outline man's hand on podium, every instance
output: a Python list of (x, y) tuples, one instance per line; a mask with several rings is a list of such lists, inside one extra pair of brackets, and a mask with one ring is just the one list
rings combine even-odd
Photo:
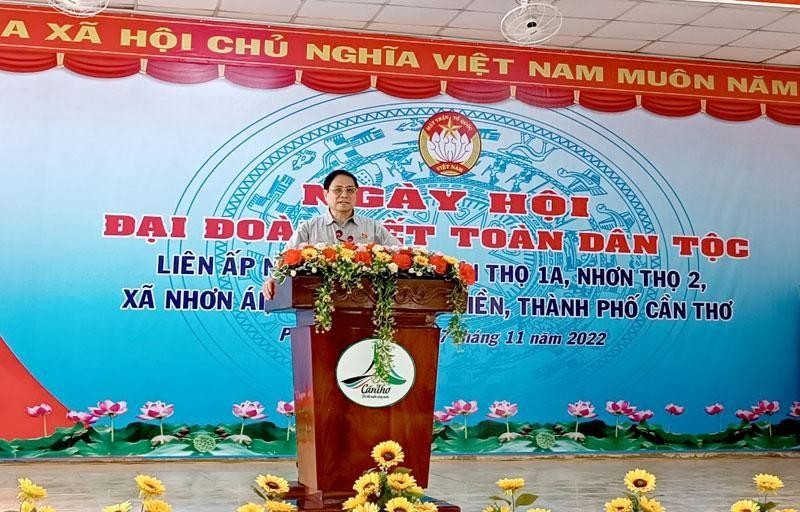
[(262, 286), (262, 294), (266, 300), (272, 300), (275, 295), (276, 281), (272, 277), (268, 277), (264, 282)]

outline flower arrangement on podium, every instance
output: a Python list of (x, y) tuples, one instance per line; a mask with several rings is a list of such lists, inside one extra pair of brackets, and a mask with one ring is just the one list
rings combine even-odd
[(348, 294), (361, 287), (365, 281), (371, 283), (376, 297), (373, 319), (375, 326), (375, 376), (388, 382), (391, 368), (394, 327), (394, 320), (392, 311), (398, 278), (446, 279), (456, 283), (450, 298), (453, 313), (447, 329), (455, 344), (463, 343), (467, 333), (462, 321), (467, 305), (467, 288), (476, 281), (476, 273), (473, 265), (444, 254), (417, 247), (388, 247), (376, 244), (357, 244), (347, 242), (334, 245), (325, 244), (305, 245), (285, 250), (280, 256), (273, 271), (273, 275), (279, 283), (288, 277), (301, 276), (317, 276), (322, 279), (315, 295), (315, 327), (319, 333), (330, 330), (334, 308), (333, 293), (337, 287)]

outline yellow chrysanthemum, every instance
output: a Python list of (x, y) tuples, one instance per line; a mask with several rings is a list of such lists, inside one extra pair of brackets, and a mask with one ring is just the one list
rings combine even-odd
[(143, 500), (143, 508), (144, 512), (172, 512), (172, 506), (165, 501), (158, 499), (151, 498)]
[(768, 474), (756, 474), (753, 479), (757, 488), (760, 493), (766, 493), (775, 492), (785, 486), (779, 477)]
[(255, 482), (261, 490), (263, 490), (265, 494), (272, 497), (288, 493), (289, 489), (289, 485), (287, 480), (281, 477), (268, 474), (264, 475), (258, 475), (255, 480)]
[(132, 509), (132, 505), (130, 501), (126, 501), (124, 502), (108, 506), (102, 509), (102, 512), (130, 512)]
[(404, 454), (400, 445), (396, 441), (383, 441), (374, 447), (371, 454), (376, 463), (382, 468), (389, 468), (403, 461), (404, 459)]
[(432, 502), (421, 502), (416, 504), (416, 512), (438, 512), (438, 507)]
[(353, 510), (353, 512), (379, 512), (380, 510), (376, 503), (367, 502), (357, 506)]
[(416, 486), (416, 481), (413, 476), (406, 473), (395, 473), (388, 475), (387, 480), (388, 485), (394, 490), (399, 491), (403, 491), (411, 488)]
[(642, 512), (666, 512), (665, 508), (661, 504), (661, 503), (654, 499), (648, 498), (645, 496), (639, 497), (639, 502)]
[(340, 251), (340, 256), (343, 260), (352, 261), (352, 260), (355, 256), (355, 251), (351, 249), (346, 248), (342, 248)]
[(368, 495), (377, 494), (380, 489), (380, 475), (375, 472), (370, 472), (363, 475), (357, 479), (353, 487), (356, 492), (361, 495)]
[(550, 509), (540, 508), (531, 508), (533, 509), (529, 509), (525, 512), (551, 512), (551, 510)]
[(731, 505), (731, 512), (760, 512), (760, 507), (758, 503), (752, 500), (740, 500)]
[(520, 478), (502, 478), (504, 479), (499, 479), (496, 483), (497, 486), (504, 491), (509, 493), (520, 489), (524, 487), (525, 483), (524, 479)]
[(426, 266), (430, 263), (428, 257), (422, 255), (418, 255), (413, 258), (414, 263), (421, 266)]
[(361, 505), (365, 504), (367, 501), (367, 495), (359, 493), (356, 496), (349, 498), (343, 502), (342, 507), (343, 510), (352, 510)]
[(605, 512), (632, 512), (632, 501), (628, 498), (616, 498), (611, 501), (606, 503), (605, 504)]
[(448, 264), (452, 265), (456, 265), (458, 262), (458, 260), (452, 256), (444, 255), (443, 258)]
[(20, 512), (36, 512), (36, 506), (34, 502), (30, 501), (25, 501), (21, 503), (20, 508)]
[(135, 476), (135, 481), (140, 491), (140, 495), (143, 497), (153, 497), (163, 495), (166, 490), (162, 482), (158, 479), (154, 477), (142, 474)]
[(392, 261), (392, 257), (390, 254), (383, 252), (378, 252), (380, 253), (376, 253), (374, 258), (376, 262), (381, 262), (386, 263)]
[(279, 500), (266, 501), (265, 506), (266, 510), (272, 512), (296, 512), (297, 508), (295, 505), (285, 501)]
[(318, 251), (315, 248), (311, 247), (307, 247), (301, 251), (301, 254), (304, 260), (307, 261), (315, 259), (318, 255)]
[(237, 512), (266, 512), (262, 505), (250, 502), (237, 508)]
[(630, 491), (638, 494), (650, 492), (656, 488), (656, 477), (647, 471), (638, 469), (627, 472), (624, 478), (624, 483)]
[(36, 500), (45, 498), (47, 496), (47, 492), (45, 488), (35, 484), (29, 478), (18, 478), (18, 491), (19, 489), (18, 498), (20, 500)]
[(398, 498), (393, 498), (386, 502), (385, 507), (385, 512), (414, 512), (415, 508), (415, 505), (405, 498), (401, 497), (396, 497)]

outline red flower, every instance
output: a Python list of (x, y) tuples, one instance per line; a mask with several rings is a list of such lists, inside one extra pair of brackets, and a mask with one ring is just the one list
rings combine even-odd
[(441, 256), (437, 255), (434, 255), (429, 258), (429, 264), (434, 266), (435, 273), (442, 275), (447, 271), (448, 264), (446, 260)]
[(335, 261), (337, 257), (337, 253), (335, 248), (331, 247), (327, 247), (322, 250), (322, 253), (326, 260), (331, 261), (331, 262)]
[(370, 266), (372, 263), (372, 252), (359, 251), (355, 253), (354, 262), (359, 263), (363, 263), (367, 266)]
[(301, 250), (297, 249), (289, 249), (284, 252), (282, 259), (284, 264), (290, 266), (294, 266), (299, 264), (303, 259)]
[(465, 285), (470, 286), (476, 282), (476, 275), (474, 266), (465, 262), (460, 262), (459, 267), (459, 276), (461, 280)]
[(400, 270), (407, 270), (411, 268), (413, 263), (410, 255), (404, 252), (399, 252), (394, 254), (392, 260), (397, 265)]
[(343, 247), (352, 250), (356, 250), (357, 248), (356, 244), (352, 242), (348, 241), (347, 242), (343, 242)]

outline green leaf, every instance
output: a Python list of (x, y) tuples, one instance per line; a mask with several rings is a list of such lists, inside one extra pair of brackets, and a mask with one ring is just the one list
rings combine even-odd
[(532, 504), (537, 500), (538, 496), (528, 493), (525, 493), (518, 496), (516, 502), (517, 506), (527, 506)]
[(760, 511), (765, 512), (777, 506), (777, 503), (773, 502), (768, 502), (761, 505), (760, 506)]

